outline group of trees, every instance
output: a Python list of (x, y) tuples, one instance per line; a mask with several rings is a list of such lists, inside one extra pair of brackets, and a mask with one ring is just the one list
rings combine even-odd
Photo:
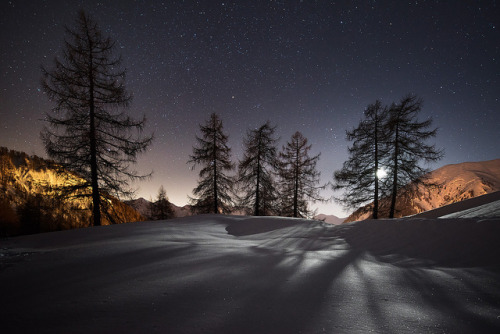
[[(117, 195), (128, 194), (128, 180), (147, 177), (130, 170), (130, 165), (136, 162), (137, 156), (151, 144), (153, 137), (141, 135), (146, 119), (134, 120), (120, 110), (129, 105), (131, 98), (124, 85), (125, 71), (120, 69), (120, 58), (113, 55), (115, 44), (110, 38), (104, 36), (95, 22), (82, 11), (79, 14), (75, 30), (67, 28), (67, 37), (62, 61), (56, 58), (53, 70), (43, 69), (42, 85), (45, 93), (55, 104), (53, 112), (45, 114), (49, 127), (44, 128), (41, 135), (48, 154), (65, 170), (70, 170), (84, 180), (58, 191), (66, 196), (92, 198), (92, 225), (101, 225), (101, 212), (106, 212), (110, 194)], [(323, 186), (318, 186), (320, 173), (315, 169), (320, 155), (310, 156), (311, 145), (299, 131), (295, 133), (279, 153), (277, 149), (276, 128), (267, 122), (257, 129), (249, 130), (244, 139), (244, 158), (238, 163), (236, 175), (228, 175), (237, 168), (231, 159), (231, 151), (220, 117), (213, 113), (205, 125), (200, 126), (201, 132), (188, 163), (201, 166), (198, 185), (193, 191), (191, 202), (197, 212), (227, 213), (236, 208), (242, 208), (253, 215), (267, 215), (274, 214), (304, 218), (310, 214), (308, 202), (321, 200), (319, 191)], [(378, 101), (366, 108), (365, 117), (357, 127), (347, 132), (347, 139), (353, 143), (349, 150), (349, 158), (340, 170), (334, 173), (334, 189), (344, 189), (344, 194), (340, 201), (348, 207), (354, 208), (373, 199), (373, 217), (378, 218), (378, 201), (381, 196), (392, 196), (390, 217), (394, 216), (397, 195), (402, 186), (410, 182), (421, 182), (425, 169), (419, 166), (420, 161), (432, 162), (441, 158), (442, 152), (424, 142), (436, 134), (436, 130), (428, 130), (433, 120), (419, 122), (417, 118), (423, 102), (414, 96), (408, 96), (388, 107)], [(378, 173), (384, 169), (389, 176), (381, 180)], [(160, 216), (171, 214), (158, 208)]]
[[(120, 195), (127, 194), (128, 180), (145, 177), (130, 170), (129, 166), (136, 162), (137, 155), (145, 150), (152, 141), (152, 136), (142, 136), (145, 119), (135, 121), (120, 110), (129, 106), (131, 98), (124, 85), (125, 71), (120, 69), (120, 58), (113, 56), (114, 44), (110, 38), (104, 37), (95, 22), (82, 11), (78, 17), (76, 29), (68, 29), (63, 60), (55, 59), (55, 67), (51, 70), (43, 69), (42, 85), (45, 92), (56, 105), (52, 113), (46, 113), (46, 119), (50, 126), (42, 130), (42, 138), (49, 156), (59, 163), (63, 170), (70, 170), (81, 177), (83, 181), (58, 191), (66, 196), (92, 198), (93, 225), (101, 225), (101, 213), (105, 211), (109, 194)], [(198, 186), (193, 190), (194, 198), (190, 199), (197, 212), (229, 213), (236, 208), (243, 208), (256, 215), (280, 214), (289, 216), (300, 217), (309, 215), (308, 201), (320, 199), (318, 186), (319, 176), (315, 166), (320, 156), (310, 157), (308, 141), (297, 131), (281, 153), (277, 152), (275, 130), (268, 122), (259, 128), (248, 132), (245, 141), (245, 156), (239, 164), (237, 176), (227, 174), (236, 167), (231, 160), (231, 150), (227, 144), (228, 138), (223, 129), (222, 122), (217, 115), (212, 114), (206, 125), (201, 126), (202, 137), (197, 137), (197, 142), (189, 161), (193, 166), (198, 165), (202, 167)], [(155, 205), (155, 217), (165, 217), (171, 215), (165, 203), (167, 194), (160, 193)]]
[[(311, 148), (306, 138), (297, 131), (279, 153), (277, 148), (278, 140), (275, 134), (276, 127), (267, 122), (258, 128), (247, 131), (246, 136), (243, 140), (244, 155), (236, 167), (231, 158), (231, 150), (228, 144), (228, 136), (224, 132), (222, 121), (218, 115), (213, 112), (205, 125), (200, 125), (201, 137), (196, 137), (197, 142), (188, 162), (194, 167), (200, 164), (199, 181), (193, 193), (196, 197), (190, 199), (193, 209), (199, 213), (227, 213), (240, 209), (257, 216), (264, 215), (278, 215), (294, 217), (308, 217), (311, 213), (308, 203), (322, 200), (318, 192), (325, 186), (318, 186), (320, 174), (315, 168), (320, 154), (312, 157), (308, 154)], [(235, 175), (228, 174), (237, 169)]]
[[(432, 123), (432, 118), (419, 122), (418, 115), (422, 107), (422, 100), (413, 95), (407, 95), (401, 99), (399, 103), (393, 103), (389, 106), (385, 106), (379, 101), (369, 105), (365, 111), (364, 118), (357, 127), (347, 132), (347, 140), (352, 142), (352, 146), (348, 147), (349, 158), (343, 165), (342, 169), (334, 173), (334, 189), (341, 189), (345, 191), (339, 201), (347, 207), (356, 208), (368, 202), (373, 201), (372, 217), (376, 220), (379, 216), (379, 198), (390, 196), (391, 202), (388, 216), (393, 219), (396, 208), (396, 202), (400, 191), (404, 187), (405, 191), (418, 191), (419, 185), (426, 183), (425, 176), (429, 171), (421, 166), (421, 162), (429, 163), (434, 162), (442, 158), (443, 152), (433, 145), (429, 145), (425, 142), (436, 135), (437, 129), (431, 129)], [(387, 176), (381, 178), (382, 171)]]

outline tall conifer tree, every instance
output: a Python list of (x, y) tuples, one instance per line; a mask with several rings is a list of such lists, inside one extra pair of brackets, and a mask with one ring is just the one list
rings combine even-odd
[(153, 215), (152, 215), (155, 220), (162, 220), (174, 218), (175, 216), (172, 206), (168, 199), (166, 192), (162, 184), (159, 189), (156, 201), (152, 203)]
[(311, 213), (308, 203), (324, 200), (318, 192), (326, 186), (318, 186), (320, 176), (320, 172), (316, 170), (316, 165), (319, 160), (320, 154), (310, 157), (309, 152), (311, 148), (307, 139), (300, 132), (296, 132), (292, 136), (290, 141), (286, 143), (280, 155), (280, 173), (282, 204), (282, 215), (296, 217), (309, 217)]
[(238, 180), (242, 189), (243, 195), (240, 200), (241, 207), (252, 208), (253, 215), (257, 216), (264, 215), (269, 215), (276, 212), (276, 207), (277, 193), (275, 176), (277, 167), (277, 139), (274, 135), (276, 127), (271, 126), (269, 122), (265, 122), (267, 123), (256, 129), (248, 131), (244, 143), (245, 152), (242, 160), (240, 161), (238, 169)]
[(222, 121), (217, 114), (213, 113), (205, 125), (200, 125), (202, 136), (196, 138), (197, 142), (197, 146), (193, 147), (193, 152), (188, 162), (193, 168), (197, 165), (203, 166), (199, 173), (199, 177), (198, 186), (192, 190), (196, 198), (189, 198), (194, 210), (199, 213), (230, 213), (234, 203), (231, 196), (233, 185), (233, 179), (225, 173), (234, 170), (234, 165), (231, 161), (231, 150), (228, 144), (228, 136), (224, 133)]
[[(128, 107), (132, 97), (125, 89), (125, 70), (120, 69), (121, 58), (114, 56), (115, 44), (110, 38), (103, 35), (97, 24), (82, 10), (79, 15), (74, 29), (66, 28), (67, 37), (62, 60), (56, 58), (54, 70), (41, 69), (43, 73), (42, 84), (44, 91), (56, 105), (51, 113), (47, 113), (45, 117), (51, 128), (44, 128), (41, 134), (48, 155), (59, 163), (62, 167), (75, 173), (82, 178), (82, 182), (61, 190), (66, 196), (92, 197), (93, 225), (101, 225), (101, 206), (106, 206), (109, 201), (103, 199), (110, 194), (119, 195), (129, 195), (128, 180), (144, 177), (129, 169), (130, 165), (136, 162), (137, 155), (145, 150), (152, 141), (152, 136), (142, 137), (142, 131), (145, 124), (145, 117), (137, 121), (128, 116), (122, 109)], [(91, 194), (86, 190), (91, 188)]]
[(389, 218), (394, 218), (397, 198), (399, 190), (403, 186), (408, 185), (411, 190), (418, 190), (418, 184), (425, 184), (424, 175), (430, 171), (421, 166), (420, 162), (430, 163), (440, 160), (443, 156), (443, 151), (436, 148), (435, 145), (430, 145), (425, 142), (429, 139), (436, 136), (437, 132), (437, 128), (429, 129), (432, 125), (432, 118), (422, 121), (417, 120), (422, 107), (422, 100), (413, 95), (408, 95), (401, 99), (400, 104), (393, 104), (390, 109), (390, 117), (388, 125), (391, 135), (391, 162), (389, 165), (389, 174), (392, 180), (391, 206), (390, 207)]
[(348, 147), (349, 158), (344, 163), (342, 169), (334, 173), (334, 190), (344, 190), (344, 192), (339, 200), (343, 205), (349, 208), (356, 208), (368, 202), (373, 201), (373, 206), (372, 215), (374, 219), (378, 219), (378, 201), (381, 194), (380, 189), (381, 184), (380, 179), (381, 171), (385, 169), (383, 166), (387, 161), (388, 154), (387, 145), (388, 137), (387, 132), (388, 109), (382, 106), (381, 102), (377, 100), (374, 104), (370, 104), (365, 111), (363, 120), (359, 123), (358, 127), (346, 132), (346, 136), (347, 140), (352, 142), (352, 146)]

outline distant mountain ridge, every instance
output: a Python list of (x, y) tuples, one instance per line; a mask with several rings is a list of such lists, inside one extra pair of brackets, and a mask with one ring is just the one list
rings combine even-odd
[(342, 224), (346, 218), (340, 218), (334, 215), (319, 214), (315, 216), (314, 219), (317, 220), (323, 221), (330, 224), (337, 225)]
[[(153, 203), (141, 197), (141, 198), (125, 201), (125, 203), (133, 208), (137, 211), (143, 216), (147, 219), (151, 219), (152, 213), (152, 207)], [(337, 225), (341, 224), (346, 218), (340, 218), (334, 215), (317, 214), (319, 215), (314, 216), (314, 220), (324, 221), (326, 223)], [(193, 215), (190, 205), (186, 205), (181, 207), (169, 202), (174, 211), (175, 217), (184, 217)], [(245, 215), (239, 211), (232, 214), (236, 215)]]
[[(137, 211), (143, 216), (147, 219), (152, 219), (152, 207), (153, 203), (141, 197), (141, 198), (125, 201), (124, 203), (135, 209)], [(173, 209), (175, 217), (183, 217), (192, 215), (191, 210), (191, 206), (187, 205), (180, 207), (168, 201), (167, 201)]]
[[(396, 208), (396, 217), (402, 217), (416, 214), (468, 199), (498, 191), (500, 191), (500, 159), (478, 162), (469, 162), (447, 165), (433, 171), (428, 174), (428, 181), (439, 186), (424, 189), (418, 196), (410, 197), (403, 195), (398, 198), (398, 202)], [(373, 202), (357, 210), (346, 219), (345, 222), (367, 219), (371, 217), (371, 210)], [(380, 208), (381, 218), (386, 217), (390, 203), (390, 198), (385, 198), (380, 201)]]

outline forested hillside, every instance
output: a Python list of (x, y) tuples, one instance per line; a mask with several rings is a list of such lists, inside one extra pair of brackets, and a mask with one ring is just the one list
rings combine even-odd
[[(60, 171), (55, 163), (36, 156), (30, 156), (23, 152), (14, 151), (0, 146), (0, 235), (4, 236), (9, 235), (27, 234), (76, 228), (89, 226), (91, 217), (91, 203), (89, 199), (75, 196), (71, 198), (65, 198), (58, 196), (57, 187), (68, 183), (72, 184), (80, 182), (78, 176), (67, 171)], [(103, 214), (103, 221), (104, 225), (142, 220), (142, 216), (136, 211), (113, 196), (107, 196), (106, 210)]]

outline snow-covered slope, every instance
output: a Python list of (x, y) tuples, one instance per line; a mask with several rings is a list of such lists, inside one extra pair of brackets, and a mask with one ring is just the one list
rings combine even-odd
[(500, 220), (456, 219), (406, 219), (357, 222), (335, 226), (316, 221), (285, 218), (203, 215), (156, 222), (143, 222), (32, 235), (3, 240), (0, 252), (0, 318), (2, 333), (40, 332), (55, 333), (118, 333), (319, 333), (500, 333), (500, 242)]
[[(432, 172), (428, 175), (428, 183), (439, 185), (435, 187), (429, 187), (422, 190), (419, 196), (409, 196), (401, 195), (398, 200), (396, 217), (409, 216), (450, 204), (497, 191), (500, 191), (500, 159), (480, 162), (469, 162), (451, 165), (447, 165)], [(355, 212), (345, 220), (350, 221), (369, 219), (371, 215), (370, 210), (365, 210), (373, 205), (370, 205)], [(390, 203), (390, 198), (380, 200), (380, 205), (382, 216), (387, 215)]]
[(500, 191), (476, 197), (444, 206), (439, 208), (423, 212), (410, 217), (413, 218), (500, 218)]

